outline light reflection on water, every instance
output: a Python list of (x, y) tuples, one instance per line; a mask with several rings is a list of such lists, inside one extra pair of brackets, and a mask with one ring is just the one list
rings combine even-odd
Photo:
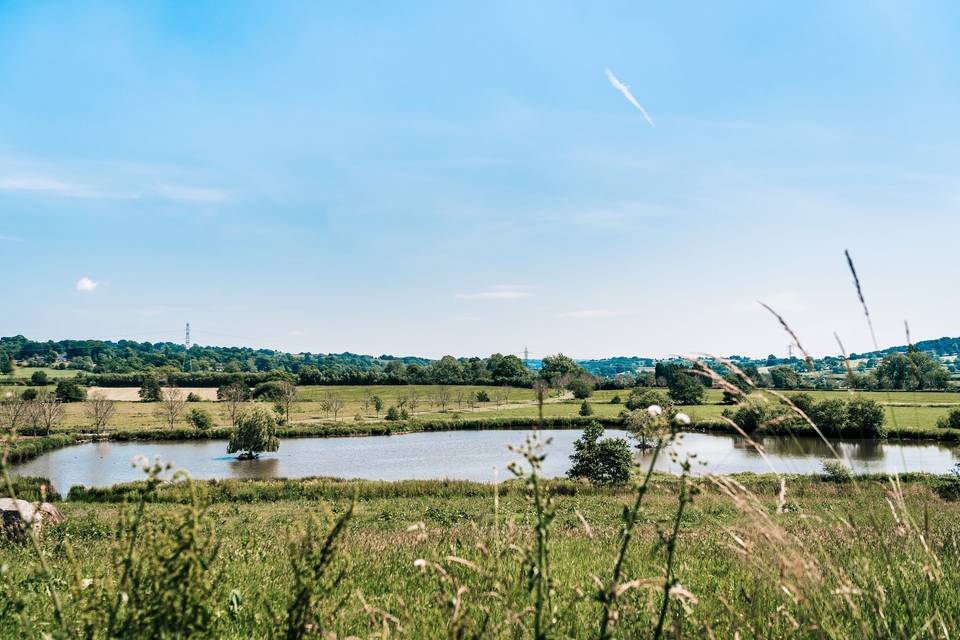
[[(226, 454), (225, 440), (158, 442), (105, 442), (84, 444), (54, 451), (13, 468), (14, 474), (47, 477), (64, 496), (73, 485), (104, 486), (143, 478), (142, 472), (133, 468), (130, 461), (136, 454), (173, 463), (178, 468), (185, 469), (195, 478), (290, 478), (318, 476), (388, 480), (413, 479), (463, 479), (492, 483), (496, 466), (499, 480), (510, 476), (505, 467), (519, 458), (506, 445), (520, 445), (531, 432), (521, 430), (495, 431), (491, 430), (418, 433), (385, 437), (299, 438), (282, 440), (279, 451), (263, 455), (260, 459), (240, 461)], [(855, 472), (893, 472), (916, 471), (945, 474), (959, 461), (958, 450), (941, 444), (852, 440), (833, 443), (843, 458), (849, 461)], [(696, 454), (694, 473), (770, 472), (770, 467), (743, 437), (719, 434), (687, 433), (676, 447), (677, 454)], [(770, 436), (758, 439), (775, 471), (785, 473), (819, 473), (822, 469), (822, 461), (832, 457), (827, 445), (819, 439)], [(551, 477), (564, 475), (569, 466), (569, 456), (581, 430), (544, 430), (541, 435), (554, 441), (547, 447), (544, 474)], [(678, 471), (668, 456), (662, 456), (657, 465), (661, 471)], [(649, 453), (635, 452), (639, 464), (649, 463)], [(623, 431), (607, 430), (604, 437), (625, 436)]]

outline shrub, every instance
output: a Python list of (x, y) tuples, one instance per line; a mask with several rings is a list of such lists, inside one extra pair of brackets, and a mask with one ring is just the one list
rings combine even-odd
[(21, 395), (21, 399), (25, 401), (30, 401), (34, 400), (38, 397), (38, 393), (37, 389), (33, 388), (28, 388), (23, 391)]
[(630, 410), (645, 409), (652, 405), (656, 405), (663, 406), (669, 403), (668, 398), (661, 392), (652, 389), (640, 388), (635, 388), (629, 395), (625, 404), (626, 408)]
[(190, 392), (187, 396), (186, 401), (191, 403), (196, 402), (202, 402), (203, 398), (196, 393)]
[(586, 417), (593, 415), (593, 410), (590, 404), (585, 400), (581, 404), (579, 411), (579, 415)]
[(205, 431), (209, 429), (213, 426), (213, 419), (211, 415), (208, 411), (201, 409), (193, 408), (188, 415), (187, 420), (193, 427), (200, 431)]
[(852, 474), (850, 468), (841, 462), (836, 460), (827, 460), (822, 462), (825, 478), (828, 480), (838, 483), (848, 483), (852, 481)]
[(580, 399), (582, 400), (592, 396), (594, 388), (593, 384), (581, 378), (578, 378), (569, 383), (568, 388), (573, 394), (576, 399)]
[(486, 402), (490, 402), (490, 396), (486, 390), (481, 390), (476, 393), (476, 401), (482, 403)]
[(737, 424), (742, 430), (748, 434), (752, 433), (767, 423), (771, 417), (771, 413), (765, 403), (754, 401), (746, 401), (738, 406), (736, 410), (725, 409), (723, 415)]
[(960, 429), (960, 409), (952, 409), (948, 414), (948, 415), (940, 417), (937, 422), (937, 427), (939, 428)]
[(73, 380), (61, 380), (57, 385), (55, 393), (57, 399), (64, 403), (75, 402), (83, 402), (86, 398), (86, 388), (82, 386), (77, 382)]
[(31, 376), (31, 384), (38, 386), (45, 386), (49, 383), (48, 374), (44, 371), (35, 371)]
[(807, 412), (808, 415), (824, 435), (835, 436), (842, 433), (847, 421), (847, 403), (841, 399), (827, 399), (813, 405)]
[(258, 407), (248, 413), (244, 413), (237, 418), (237, 424), (231, 433), (227, 453), (240, 452), (239, 459), (249, 459), (256, 458), (260, 452), (276, 451), (279, 445), (279, 441), (276, 435), (276, 422), (271, 414), (267, 411)]
[(280, 400), (282, 396), (282, 388), (279, 382), (275, 381), (268, 381), (256, 385), (251, 394), (251, 398), (255, 400), (261, 400), (271, 402), (276, 402)]
[(620, 395), (615, 395), (611, 398), (610, 403), (613, 404), (621, 404), (622, 401)]
[(884, 428), (885, 418), (885, 412), (883, 407), (873, 400), (863, 399), (858, 398), (850, 401), (847, 406), (847, 422), (845, 427), (846, 435), (856, 435), (866, 438), (886, 438), (886, 432)]
[(629, 480), (633, 462), (631, 453), (627, 440), (620, 438), (611, 438), (600, 440), (604, 430), (598, 422), (593, 421), (584, 430), (580, 438), (574, 442), (574, 452), (570, 457), (572, 465), (567, 474), (569, 478), (585, 478), (593, 484), (604, 485), (623, 484)]
[(385, 419), (391, 421), (396, 421), (401, 419), (401, 413), (397, 406), (390, 406), (387, 410), (386, 414)]
[(812, 418), (811, 414), (815, 405), (815, 400), (810, 394), (803, 392), (790, 396), (790, 399), (795, 406), (806, 414), (807, 416)]
[(142, 402), (156, 402), (161, 399), (162, 391), (161, 385), (159, 379), (154, 376), (146, 376), (142, 382), (138, 394)]

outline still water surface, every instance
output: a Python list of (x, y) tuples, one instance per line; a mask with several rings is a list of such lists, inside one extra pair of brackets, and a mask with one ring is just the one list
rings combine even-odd
[[(279, 451), (263, 455), (258, 460), (239, 461), (227, 453), (225, 440), (158, 442), (104, 442), (83, 444), (54, 451), (13, 468), (15, 474), (47, 477), (64, 496), (73, 485), (105, 486), (144, 478), (143, 473), (130, 465), (133, 456), (157, 457), (189, 472), (193, 478), (292, 478), (318, 476), (388, 480), (413, 479), (460, 479), (487, 482), (510, 477), (506, 466), (520, 457), (508, 450), (508, 445), (521, 445), (531, 432), (522, 430), (433, 432), (390, 436), (331, 438), (293, 438), (282, 440)], [(960, 459), (960, 450), (938, 444), (865, 441), (838, 441), (834, 445), (856, 472), (948, 472)], [(770, 465), (741, 437), (717, 434), (687, 433), (675, 448), (679, 455), (696, 454), (694, 473), (770, 472)], [(822, 461), (832, 456), (820, 439), (776, 436), (759, 439), (774, 470), (785, 473), (819, 473), (822, 469)], [(541, 435), (554, 441), (545, 449), (544, 476), (563, 476), (569, 467), (569, 456), (581, 430), (544, 430)], [(659, 470), (677, 472), (677, 465), (664, 455), (658, 463)], [(617, 430), (607, 430), (604, 437), (621, 437), (627, 434)], [(635, 453), (640, 464), (649, 463), (649, 454)]]

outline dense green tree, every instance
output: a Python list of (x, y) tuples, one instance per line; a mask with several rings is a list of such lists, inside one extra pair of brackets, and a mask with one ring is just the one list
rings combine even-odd
[(594, 387), (592, 382), (580, 377), (569, 383), (567, 387), (573, 394), (576, 399), (585, 399), (593, 395)]
[(909, 390), (940, 389), (946, 388), (949, 380), (949, 374), (943, 366), (935, 359), (929, 355), (910, 347), (906, 353), (893, 353), (884, 357), (875, 370), (874, 375), (878, 387), (884, 389)]
[(31, 384), (38, 386), (46, 386), (49, 382), (49, 378), (46, 372), (41, 370), (33, 372), (31, 376)]
[(800, 377), (792, 367), (783, 365), (773, 367), (768, 370), (771, 379), (771, 383), (774, 388), (790, 390), (799, 388), (800, 384)]
[(592, 407), (587, 400), (583, 400), (579, 410), (579, 415), (585, 417), (593, 415), (594, 412)]
[(194, 408), (193, 407), (187, 417), (187, 421), (195, 428), (199, 431), (205, 431), (209, 429), (213, 426), (213, 419), (210, 413), (204, 409)]
[(83, 402), (86, 398), (87, 392), (86, 388), (82, 386), (75, 380), (66, 379), (58, 382), (55, 392), (56, 398), (62, 402), (66, 403), (75, 402)]
[(874, 400), (859, 398), (848, 401), (847, 411), (846, 434), (866, 438), (882, 438), (887, 435), (884, 426), (886, 414), (883, 407)]
[(600, 424), (594, 421), (585, 428), (580, 438), (574, 442), (574, 452), (570, 457), (572, 465), (567, 474), (569, 478), (584, 478), (597, 485), (610, 485), (623, 484), (629, 480), (633, 464), (632, 456), (629, 445), (624, 438), (608, 438), (601, 440), (604, 430)]
[(650, 406), (655, 405), (662, 407), (670, 403), (668, 397), (661, 392), (653, 389), (645, 388), (637, 388), (632, 390), (626, 401), (625, 405), (628, 410), (632, 411), (640, 409), (646, 409)]
[[(490, 369), (491, 380), (494, 384), (501, 385), (519, 385), (528, 384), (532, 376), (532, 372), (524, 365), (522, 360), (514, 355), (501, 356)], [(491, 356), (491, 362), (492, 364), (495, 356)]]
[(671, 399), (675, 404), (686, 405), (694, 405), (702, 403), (705, 393), (705, 389), (702, 383), (695, 377), (691, 375), (683, 373), (679, 373), (674, 377), (672, 382), (669, 386), (668, 392)]
[(156, 402), (160, 400), (162, 395), (162, 387), (160, 381), (155, 375), (145, 376), (139, 390), (138, 394), (142, 402)]
[(832, 436), (836, 436), (841, 434), (847, 421), (847, 403), (841, 399), (825, 399), (815, 404), (810, 410), (808, 415), (821, 431), (825, 435)]
[(581, 367), (572, 359), (560, 353), (552, 356), (547, 356), (542, 359), (542, 365), (539, 373), (540, 377), (548, 381), (552, 381), (568, 377), (571, 379), (582, 372)]
[(262, 452), (269, 452), (276, 451), (279, 446), (279, 440), (276, 434), (276, 422), (273, 416), (263, 408), (257, 407), (251, 411), (238, 416), (236, 425), (231, 434), (228, 445), (227, 453), (240, 453), (239, 459), (255, 459)]
[(446, 385), (455, 384), (461, 384), (463, 381), (463, 369), (460, 363), (452, 356), (447, 355), (432, 364), (430, 368), (430, 378), (433, 383)]
[(16, 366), (16, 361), (12, 357), (0, 354), (0, 374), (7, 375), (11, 375), (15, 372)]

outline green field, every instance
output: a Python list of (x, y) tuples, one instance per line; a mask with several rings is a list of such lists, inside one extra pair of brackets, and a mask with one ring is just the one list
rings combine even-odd
[(34, 372), (42, 371), (46, 373), (48, 377), (53, 379), (68, 378), (72, 378), (83, 372), (77, 370), (65, 369), (57, 369), (46, 367), (17, 367), (12, 376), (14, 378), (24, 378), (29, 379)]
[[(753, 491), (725, 495), (704, 479), (680, 519), (672, 575), (676, 582), (667, 612), (665, 637), (910, 637), (937, 619), (936, 630), (918, 637), (954, 637), (960, 630), (960, 557), (953, 546), (960, 532), (960, 506), (937, 497), (925, 482), (907, 482), (887, 503), (890, 487), (874, 481), (844, 486), (815, 479), (791, 478), (781, 502), (777, 482), (744, 480)], [(462, 633), (495, 638), (532, 637), (535, 596), (526, 586), (524, 550), (533, 546), (534, 510), (516, 486), (495, 505), (492, 487), (467, 483), (365, 483), (330, 572), (344, 571), (342, 582), (316, 595), (323, 630), (337, 636), (434, 638)], [(211, 505), (195, 535), (215, 537), (220, 550), (203, 575), (215, 576), (198, 607), (206, 611), (204, 636), (242, 638), (282, 635), (284, 615), (293, 595), (289, 534), (328, 506), (342, 514), (348, 506), (349, 485), (334, 493), (308, 481), (271, 483), (233, 482), (223, 500)], [(549, 569), (558, 626), (549, 637), (596, 637), (602, 607), (592, 596), (609, 580), (619, 544), (622, 509), (633, 502), (631, 490), (605, 491), (563, 483), (574, 494), (555, 496), (556, 515), (549, 527)], [(65, 624), (72, 629), (110, 609), (121, 565), (110, 562), (122, 554), (113, 537), (120, 505), (62, 503), (68, 521), (51, 529), (42, 543), (53, 581), (63, 600)], [(659, 480), (646, 499), (636, 537), (626, 554), (615, 638), (651, 637), (660, 612), (668, 550), (658, 541), (672, 529), (677, 507), (677, 481)], [(46, 581), (29, 546), (0, 546), (4, 578), (0, 587), (0, 637), (36, 637), (57, 632)], [(156, 530), (169, 518), (183, 519), (184, 506), (161, 504), (146, 506), (150, 558), (180, 548), (178, 558), (191, 558), (180, 536), (177, 548)], [(156, 564), (146, 563), (138, 584), (148, 592), (130, 600), (147, 609), (161, 595), (148, 590)], [(271, 485), (290, 495), (313, 486), (331, 499), (271, 499)], [(164, 623), (175, 620), (181, 610), (164, 600)]]
[[(447, 386), (448, 406), (444, 412), (436, 400), (437, 387), (426, 385), (392, 386), (306, 386), (298, 388), (298, 400), (293, 406), (292, 423), (308, 426), (332, 422), (334, 415), (323, 407), (323, 398), (332, 393), (343, 399), (344, 405), (336, 419), (341, 422), (361, 420), (367, 422), (382, 420), (388, 406), (399, 404), (401, 398), (414, 399), (413, 418), (430, 420), (447, 420), (455, 418), (533, 418), (539, 414), (532, 390), (523, 388), (464, 386)], [(808, 391), (815, 399), (863, 397), (873, 399), (887, 407), (887, 429), (926, 430), (935, 428), (938, 419), (960, 405), (960, 394), (940, 392), (880, 392)], [(130, 401), (116, 403), (116, 414), (108, 429), (118, 431), (154, 430), (164, 426), (156, 404)], [(717, 421), (727, 406), (720, 404), (722, 393), (716, 389), (708, 389), (705, 404), (679, 407), (695, 421)], [(630, 391), (597, 391), (588, 401), (598, 417), (616, 417), (624, 408), (622, 404), (611, 404), (609, 400), (618, 395), (625, 401)], [(544, 405), (544, 416), (549, 417), (577, 416), (582, 402), (553, 394)], [(85, 432), (90, 424), (81, 404), (68, 404), (58, 432)], [(225, 405), (212, 401), (188, 404), (187, 410), (197, 407), (210, 411), (219, 426), (229, 425), (229, 420)], [(365, 398), (378, 395), (384, 402), (384, 410), (378, 416), (371, 403), (364, 407)], [(481, 390), (486, 390), (492, 401), (472, 404), (467, 400)], [(134, 389), (128, 389), (124, 390), (129, 397), (137, 397)], [(24, 387), (8, 387), (21, 393)]]

